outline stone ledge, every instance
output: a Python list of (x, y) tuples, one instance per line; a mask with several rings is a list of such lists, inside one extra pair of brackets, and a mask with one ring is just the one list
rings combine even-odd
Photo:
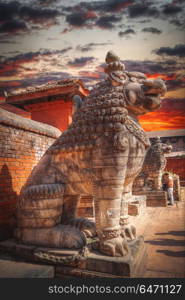
[(53, 266), (33, 264), (22, 262), (18, 262), (6, 259), (0, 259), (0, 278), (53, 278), (54, 276), (54, 268)]
[(146, 206), (149, 207), (166, 207), (167, 205), (167, 195), (165, 191), (160, 191), (162, 190), (157, 191), (158, 190), (154, 191), (146, 191), (134, 192), (134, 195), (145, 195), (147, 197), (146, 200)]
[(13, 113), (7, 111), (1, 108), (0, 109), (0, 124), (5, 124), (5, 125), (20, 129), (25, 130), (36, 133), (42, 135), (54, 138), (58, 138), (61, 134), (61, 131), (58, 129), (50, 125), (49, 125), (39, 122), (32, 120), (27, 119)]
[(55, 272), (56, 276), (60, 278), (77, 277), (91, 277), (124, 278), (143, 277), (145, 272), (147, 257), (146, 248), (143, 237), (141, 236), (134, 241), (129, 242), (130, 254), (124, 257), (114, 257), (106, 256), (92, 249), (89, 251), (84, 259), (76, 263), (66, 263), (64, 264), (57, 261), (55, 262), (43, 259), (35, 255), (37, 253), (43, 251), (53, 256), (54, 255), (62, 257), (73, 255), (79, 252), (76, 250), (65, 249), (47, 248), (41, 248), (34, 246), (21, 244), (17, 244), (14, 240), (8, 240), (0, 243), (0, 252), (3, 254), (9, 254), (15, 259), (19, 259), (33, 263), (38, 263), (48, 264), (55, 268)]

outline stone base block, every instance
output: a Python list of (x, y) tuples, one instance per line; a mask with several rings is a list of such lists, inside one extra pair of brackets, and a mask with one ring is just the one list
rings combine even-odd
[(132, 200), (128, 202), (128, 214), (132, 216), (137, 216), (145, 213), (146, 211), (146, 196), (144, 195), (133, 195), (132, 198)]
[[(151, 207), (166, 207), (167, 205), (167, 193), (165, 191), (157, 190), (155, 191), (145, 191), (137, 192), (137, 196), (138, 195), (146, 195), (146, 206)], [(136, 193), (136, 192), (134, 193), (135, 195)]]
[(62, 278), (89, 277), (96, 278), (125, 278), (142, 277), (144, 276), (147, 258), (146, 249), (143, 237), (139, 237), (134, 241), (129, 242), (130, 254), (124, 257), (114, 257), (106, 256), (100, 253), (96, 250), (90, 249), (85, 256), (84, 259), (75, 264), (67, 263), (62, 263), (55, 261), (55, 263), (46, 259), (35, 256), (35, 253), (44, 252), (51, 257), (65, 257), (73, 255), (76, 255), (78, 251), (65, 249), (41, 248), (19, 244), (17, 244), (13, 241), (0, 242), (0, 251), (5, 253), (11, 253), (14, 257), (21, 258), (27, 261), (49, 264), (55, 267), (55, 277)]

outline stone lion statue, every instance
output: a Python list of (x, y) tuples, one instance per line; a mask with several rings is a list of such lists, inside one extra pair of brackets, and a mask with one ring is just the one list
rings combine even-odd
[[(137, 116), (160, 108), (161, 98), (166, 90), (163, 80), (148, 80), (144, 74), (137, 72), (128, 72), (118, 56), (110, 50), (107, 54), (105, 71), (107, 75), (106, 79), (96, 84), (86, 99), (73, 115), (73, 121), (69, 127), (46, 152), (38, 164), (33, 170), (21, 192), (18, 208), (18, 227), (16, 231), (16, 236), (22, 243), (61, 248), (79, 248), (83, 246), (87, 236), (97, 236), (99, 240), (99, 252), (109, 256), (124, 256), (128, 254), (128, 226), (124, 224), (125, 210), (125, 200), (131, 193), (133, 180), (141, 170), (145, 155), (150, 143), (138, 121)], [(76, 217), (77, 205), (81, 195), (93, 195), (95, 203), (95, 223)], [(130, 233), (136, 234), (131, 226)]]
[(142, 169), (140, 173), (136, 178), (133, 184), (133, 191), (135, 192), (139, 191), (160, 190), (162, 189), (162, 175), (167, 163), (165, 156), (165, 154), (171, 153), (172, 149), (172, 145), (167, 144), (161, 142), (160, 137), (155, 137), (151, 139), (151, 145), (149, 149), (146, 154)]

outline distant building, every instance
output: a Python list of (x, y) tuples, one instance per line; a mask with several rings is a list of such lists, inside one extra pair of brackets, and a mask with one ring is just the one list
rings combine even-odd
[(154, 137), (159, 136), (162, 142), (172, 145), (172, 152), (168, 154), (165, 155), (167, 159), (167, 163), (166, 170), (174, 173), (179, 175), (180, 177), (181, 185), (185, 185), (185, 129), (179, 129), (175, 130), (167, 130), (157, 131), (147, 132), (148, 137), (151, 139)]
[[(71, 117), (72, 113), (73, 105), (72, 99), (74, 95), (79, 95), (82, 99), (88, 95), (89, 91), (84, 86), (81, 80), (73, 79), (66, 79), (64, 80), (58, 81), (46, 84), (41, 86), (28, 88), (25, 90), (15, 94), (11, 94), (6, 97), (5, 104), (1, 103), (0, 106), (1, 107), (7, 110), (31, 119), (36, 121), (43, 122), (58, 128), (62, 131), (67, 128), (71, 121)], [(14, 108), (18, 108), (15, 112)], [(27, 114), (26, 116), (25, 111)]]

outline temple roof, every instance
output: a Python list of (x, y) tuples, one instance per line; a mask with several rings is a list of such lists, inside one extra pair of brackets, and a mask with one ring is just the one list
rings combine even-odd
[(9, 103), (13, 104), (30, 103), (29, 99), (30, 100), (36, 100), (37, 98), (37, 102), (40, 102), (42, 98), (50, 96), (63, 95), (68, 95), (69, 98), (75, 94), (79, 94), (83, 97), (88, 95), (89, 91), (84, 86), (82, 81), (78, 79), (65, 79), (63, 80), (57, 81), (34, 87), (29, 87), (24, 90), (19, 91), (21, 92), (16, 92), (12, 93), (6, 97), (6, 102)]

